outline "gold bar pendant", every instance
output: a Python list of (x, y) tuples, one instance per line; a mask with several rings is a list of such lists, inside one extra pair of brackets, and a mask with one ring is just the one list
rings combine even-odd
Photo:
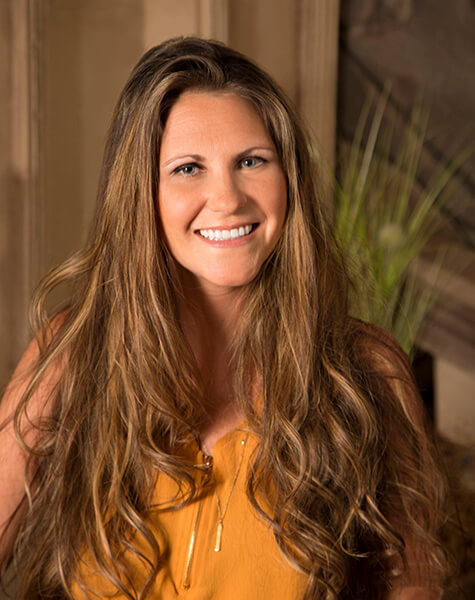
[(198, 526), (201, 511), (202, 503), (202, 498), (200, 498), (198, 505), (194, 524), (190, 539), (186, 561), (185, 574), (183, 585), (185, 589), (190, 589), (190, 576), (191, 566)]
[(216, 541), (214, 551), (218, 553), (221, 549), (221, 544), (223, 528), (223, 523), (221, 519), (217, 524)]

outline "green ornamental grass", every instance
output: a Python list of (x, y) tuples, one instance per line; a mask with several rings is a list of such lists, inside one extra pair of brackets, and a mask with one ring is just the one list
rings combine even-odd
[(440, 207), (444, 202), (454, 180), (455, 162), (441, 168), (426, 185), (419, 180), (420, 164), (427, 129), (428, 113), (418, 104), (414, 109), (399, 143), (395, 143), (393, 133), (394, 126), (388, 119), (382, 120), (387, 112), (388, 93), (383, 93), (375, 103), (368, 100), (363, 110), (351, 145), (341, 145), (342, 150), (338, 159), (340, 175), (335, 178), (335, 223), (337, 240), (347, 259), (354, 286), (350, 299), (352, 315), (380, 326), (391, 332), (411, 357), (419, 328), (436, 298), (435, 282), (444, 257), (438, 254), (430, 279), (432, 284), (422, 286), (417, 279), (417, 261), (441, 225)]

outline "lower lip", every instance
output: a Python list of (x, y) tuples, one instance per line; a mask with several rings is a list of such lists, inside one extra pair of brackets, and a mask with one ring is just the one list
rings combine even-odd
[(228, 248), (237, 247), (245, 244), (252, 239), (259, 226), (258, 224), (248, 235), (240, 237), (234, 239), (224, 240), (211, 240), (204, 237), (198, 232), (195, 233), (201, 241), (206, 243), (211, 246), (218, 248)]

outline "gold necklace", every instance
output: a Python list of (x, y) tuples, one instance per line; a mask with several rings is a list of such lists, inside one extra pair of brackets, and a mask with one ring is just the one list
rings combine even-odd
[[(215, 552), (221, 551), (222, 534), (224, 518), (229, 504), (230, 498), (237, 480), (243, 460), (245, 445), (249, 435), (247, 432), (245, 439), (241, 440), (242, 450), (238, 466), (234, 475), (230, 491), (225, 506), (224, 511), (221, 511), (221, 506), (217, 492), (215, 487), (214, 491), (217, 499), (218, 515), (218, 522), (216, 536)], [(188, 549), (186, 560), (183, 584), (183, 589), (189, 589), (191, 585), (190, 579), (191, 571), (191, 565), (194, 552), (194, 548), (197, 535), (198, 526), (200, 518), (203, 499), (203, 495), (201, 493), (198, 504), (195, 518)], [(213, 462), (213, 457), (202, 452), (204, 463), (200, 466), (204, 466), (204, 472), (201, 479), (201, 487), (206, 486), (209, 482), (212, 476)]]
[(227, 511), (231, 496), (235, 486), (241, 467), (244, 455), (245, 445), (247, 441), (249, 433), (247, 433), (245, 439), (241, 440), (242, 449), (238, 465), (232, 481), (231, 488), (226, 501), (223, 512), (221, 509), (221, 505), (219, 497), (217, 493), (216, 485), (214, 489), (217, 502), (218, 516), (218, 521), (216, 533), (216, 538), (214, 551), (217, 552), (221, 551), (223, 530), (224, 524), (224, 519)]

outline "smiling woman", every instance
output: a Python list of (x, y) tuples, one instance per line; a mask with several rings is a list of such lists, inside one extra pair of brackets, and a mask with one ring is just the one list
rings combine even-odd
[[(347, 316), (347, 275), (318, 196), (317, 168), (310, 160), (308, 139), (288, 101), (270, 77), (242, 55), (217, 42), (186, 38), (171, 40), (151, 49), (136, 65), (119, 99), (106, 146), (95, 222), (86, 246), (45, 278), (33, 303), (38, 335), (25, 354), (0, 406), (0, 558), (4, 567), (14, 561), (20, 580), (19, 600), (55, 598), (130, 598), (299, 599), (425, 600), (439, 598), (445, 562), (436, 536), (442, 513), (444, 487), (417, 392), (405, 356), (389, 334)], [(70, 301), (58, 314), (47, 317), (43, 306), (50, 291), (64, 281), (73, 283)]]

